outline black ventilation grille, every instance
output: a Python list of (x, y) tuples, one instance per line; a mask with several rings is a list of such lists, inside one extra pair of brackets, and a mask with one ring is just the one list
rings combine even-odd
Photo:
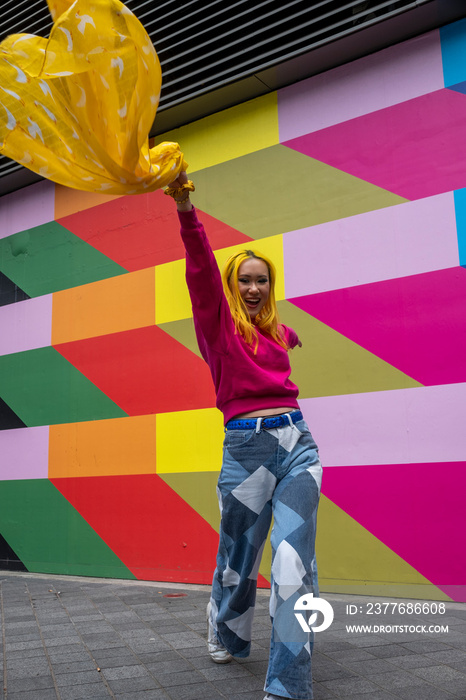
[(229, 3), (224, 0), (191, 0), (182, 5), (171, 0), (160, 4), (154, 10), (152, 0), (129, 0), (127, 4), (145, 26), (150, 35), (161, 61), (163, 73), (162, 95), (159, 109), (162, 110), (246, 77), (305, 53), (350, 32), (354, 32), (408, 9), (417, 3), (407, 0), (372, 0), (351, 2), (295, 0), (279, 2), (275, 0), (237, 0)]
[[(325, 0), (314, 2), (307, 0), (291, 0), (280, 2), (273, 0), (188, 0), (182, 4), (177, 0), (155, 3), (151, 0), (127, 0), (126, 5), (142, 22), (150, 36), (160, 58), (163, 74), (163, 85), (159, 111), (188, 100), (307, 52), (325, 44), (406, 11), (420, 4), (411, 0), (355, 0), (348, 2)], [(52, 24), (45, 0), (3, 0), (0, 12), (0, 40), (9, 34), (25, 32), (48, 36)]]
[(52, 22), (46, 0), (2, 0), (0, 12), (0, 41), (10, 34), (23, 33), (30, 33), (42, 36), (48, 36), (52, 26)]
[[(158, 114), (233, 84), (297, 57), (426, 4), (435, 4), (435, 0), (356, 0), (350, 1), (322, 0), (315, 2), (303, 0), (187, 0), (182, 3), (178, 0), (127, 0), (126, 6), (134, 12), (146, 28), (157, 51), (162, 65), (163, 83)], [(0, 11), (0, 40), (9, 34), (24, 32), (47, 36), (52, 26), (46, 0), (2, 0)], [(0, 178), (21, 168), (4, 157), (0, 157)]]

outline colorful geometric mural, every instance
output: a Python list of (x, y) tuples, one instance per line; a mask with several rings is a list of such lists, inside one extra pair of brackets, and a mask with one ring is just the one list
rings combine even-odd
[[(275, 260), (278, 272), (277, 300), (282, 321), (296, 329), (304, 345), (291, 353), (294, 380), (300, 387), (300, 406), (320, 448), (324, 471), (317, 544), (322, 590), (420, 598), (466, 600), (465, 519), (462, 497), (466, 483), (466, 445), (463, 419), (466, 391), (466, 19), (163, 135), (182, 144), (197, 191), (193, 196), (220, 265), (232, 249), (252, 246)], [(198, 351), (184, 276), (184, 254), (173, 204), (161, 191), (132, 197), (93, 195), (42, 182), (0, 199), (0, 535), (30, 571), (209, 584), (215, 561), (219, 517), (215, 489), (221, 458), (223, 431), (208, 370)], [(258, 584), (268, 586), (271, 553), (265, 552)]]

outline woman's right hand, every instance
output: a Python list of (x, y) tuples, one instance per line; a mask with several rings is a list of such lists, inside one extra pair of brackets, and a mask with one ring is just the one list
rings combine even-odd
[(184, 184), (188, 183), (188, 177), (186, 171), (181, 171), (178, 176), (177, 179), (169, 183), (168, 187), (174, 188), (178, 188)]
[[(188, 181), (188, 177), (186, 171), (181, 171), (176, 179), (169, 184), (168, 187), (173, 188), (178, 188), (187, 183)], [(190, 211), (192, 208), (192, 204), (189, 197), (189, 190), (187, 196), (180, 201), (175, 200), (177, 207), (178, 211)]]

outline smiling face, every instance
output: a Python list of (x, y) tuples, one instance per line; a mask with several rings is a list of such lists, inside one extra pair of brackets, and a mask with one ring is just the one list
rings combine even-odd
[(266, 263), (260, 259), (250, 257), (243, 261), (239, 267), (238, 272), (238, 286), (240, 294), (252, 319), (262, 310), (268, 299), (270, 291), (270, 284), (269, 271)]

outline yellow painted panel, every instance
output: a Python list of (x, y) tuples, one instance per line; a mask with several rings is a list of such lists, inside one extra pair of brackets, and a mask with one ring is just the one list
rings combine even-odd
[(156, 470), (156, 415), (148, 415), (50, 426), (49, 447), (49, 478), (59, 478), (140, 474), (154, 474)]
[(260, 150), (279, 143), (277, 93), (273, 92), (236, 106), (227, 109), (157, 137), (157, 141), (174, 141), (179, 143), (189, 165), (189, 171), (193, 172), (234, 159), (249, 153)]
[(192, 315), (190, 298), (186, 283), (185, 274), (185, 260), (182, 259), (156, 266), (155, 285), (155, 320), (156, 324), (160, 324), (191, 317)]
[(101, 204), (121, 196), (122, 195), (107, 195), (77, 190), (57, 184), (55, 186), (55, 218), (56, 220), (69, 215)]
[(222, 449), (224, 433), (223, 426), (223, 415), (215, 408), (187, 411), (157, 414), (157, 473), (209, 472), (214, 471), (219, 471), (222, 459)]
[(52, 344), (56, 344), (143, 327), (155, 324), (155, 280), (154, 267), (122, 275), (54, 293), (52, 311)]
[[(156, 266), (156, 323), (161, 324), (191, 317), (192, 313), (190, 300), (185, 279), (185, 260), (183, 259)], [(276, 235), (253, 242), (250, 247), (256, 252), (264, 255), (272, 260), (277, 269), (276, 300), (284, 299), (285, 295), (283, 251), (283, 235)], [(225, 261), (232, 254), (245, 248), (245, 243), (214, 251), (219, 268), (222, 268)]]

